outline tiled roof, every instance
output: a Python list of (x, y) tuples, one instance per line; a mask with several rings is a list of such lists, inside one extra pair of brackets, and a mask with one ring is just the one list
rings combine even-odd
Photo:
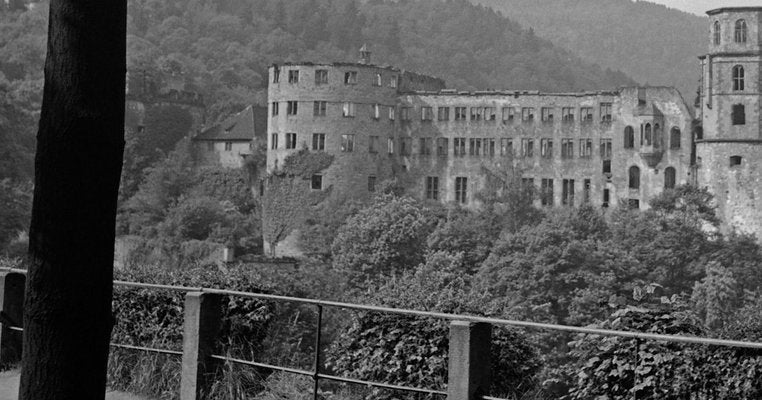
[(213, 126), (203, 131), (192, 139), (199, 141), (249, 141), (255, 138), (256, 133), (255, 114), (253, 106), (248, 106), (246, 109), (226, 119), (221, 123)]

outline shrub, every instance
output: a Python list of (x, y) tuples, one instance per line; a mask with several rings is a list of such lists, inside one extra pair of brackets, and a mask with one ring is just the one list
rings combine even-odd
[[(112, 335), (112, 341), (116, 343), (159, 348), (180, 351), (182, 347), (184, 293), (175, 291), (133, 288), (116, 288), (112, 305), (117, 320)], [(142, 353), (116, 348), (111, 351), (108, 374), (109, 384), (112, 388), (163, 398), (176, 398), (179, 385), (179, 372), (180, 364), (176, 357)], [(234, 357), (249, 358), (261, 351), (261, 346), (274, 314), (274, 309), (271, 303), (255, 299), (228, 297), (224, 303), (223, 321), (220, 330), (220, 345), (219, 354), (227, 354)], [(262, 292), (264, 288), (255, 280), (256, 276), (237, 270), (225, 272), (200, 268), (172, 271), (156, 269), (139, 268), (118, 273), (118, 278), (133, 281), (195, 287), (215, 287), (248, 292)]]

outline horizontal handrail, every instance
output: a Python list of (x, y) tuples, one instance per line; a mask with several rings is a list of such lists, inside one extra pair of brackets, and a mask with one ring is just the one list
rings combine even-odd
[[(762, 343), (722, 339), (647, 333), (562, 325), (476, 316), (384, 307), (295, 297), (219, 289), (144, 283), (115, 280), (114, 285), (119, 286), (168, 290), (186, 292), (202, 292), (233, 296), (300, 303), (364, 311), (378, 312), (401, 315), (471, 322), (481, 322), (497, 325), (530, 328), (605, 336), (615, 336), (627, 338), (693, 344), (756, 349), (762, 349)], [(5, 268), (1, 270), (22, 273), (26, 273), (26, 270)]]
[(135, 350), (146, 352), (150, 352), (171, 355), (183, 356), (183, 352), (179, 351), (164, 349), (146, 347), (130, 345), (114, 343), (110, 343), (111, 348), (112, 347)]

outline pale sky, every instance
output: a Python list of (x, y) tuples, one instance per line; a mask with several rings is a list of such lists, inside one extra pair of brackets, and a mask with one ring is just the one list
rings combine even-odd
[(655, 3), (663, 4), (669, 7), (678, 9), (699, 15), (704, 16), (706, 11), (713, 9), (725, 7), (744, 6), (757, 6), (762, 7), (762, 0), (645, 0), (647, 1)]

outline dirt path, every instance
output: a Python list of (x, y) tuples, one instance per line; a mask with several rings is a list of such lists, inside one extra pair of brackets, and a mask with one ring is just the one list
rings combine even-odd
[[(0, 373), (0, 400), (17, 400), (19, 380), (19, 370), (13, 370)], [(120, 392), (107, 392), (106, 396), (106, 400), (150, 400), (145, 398), (140, 397)]]

